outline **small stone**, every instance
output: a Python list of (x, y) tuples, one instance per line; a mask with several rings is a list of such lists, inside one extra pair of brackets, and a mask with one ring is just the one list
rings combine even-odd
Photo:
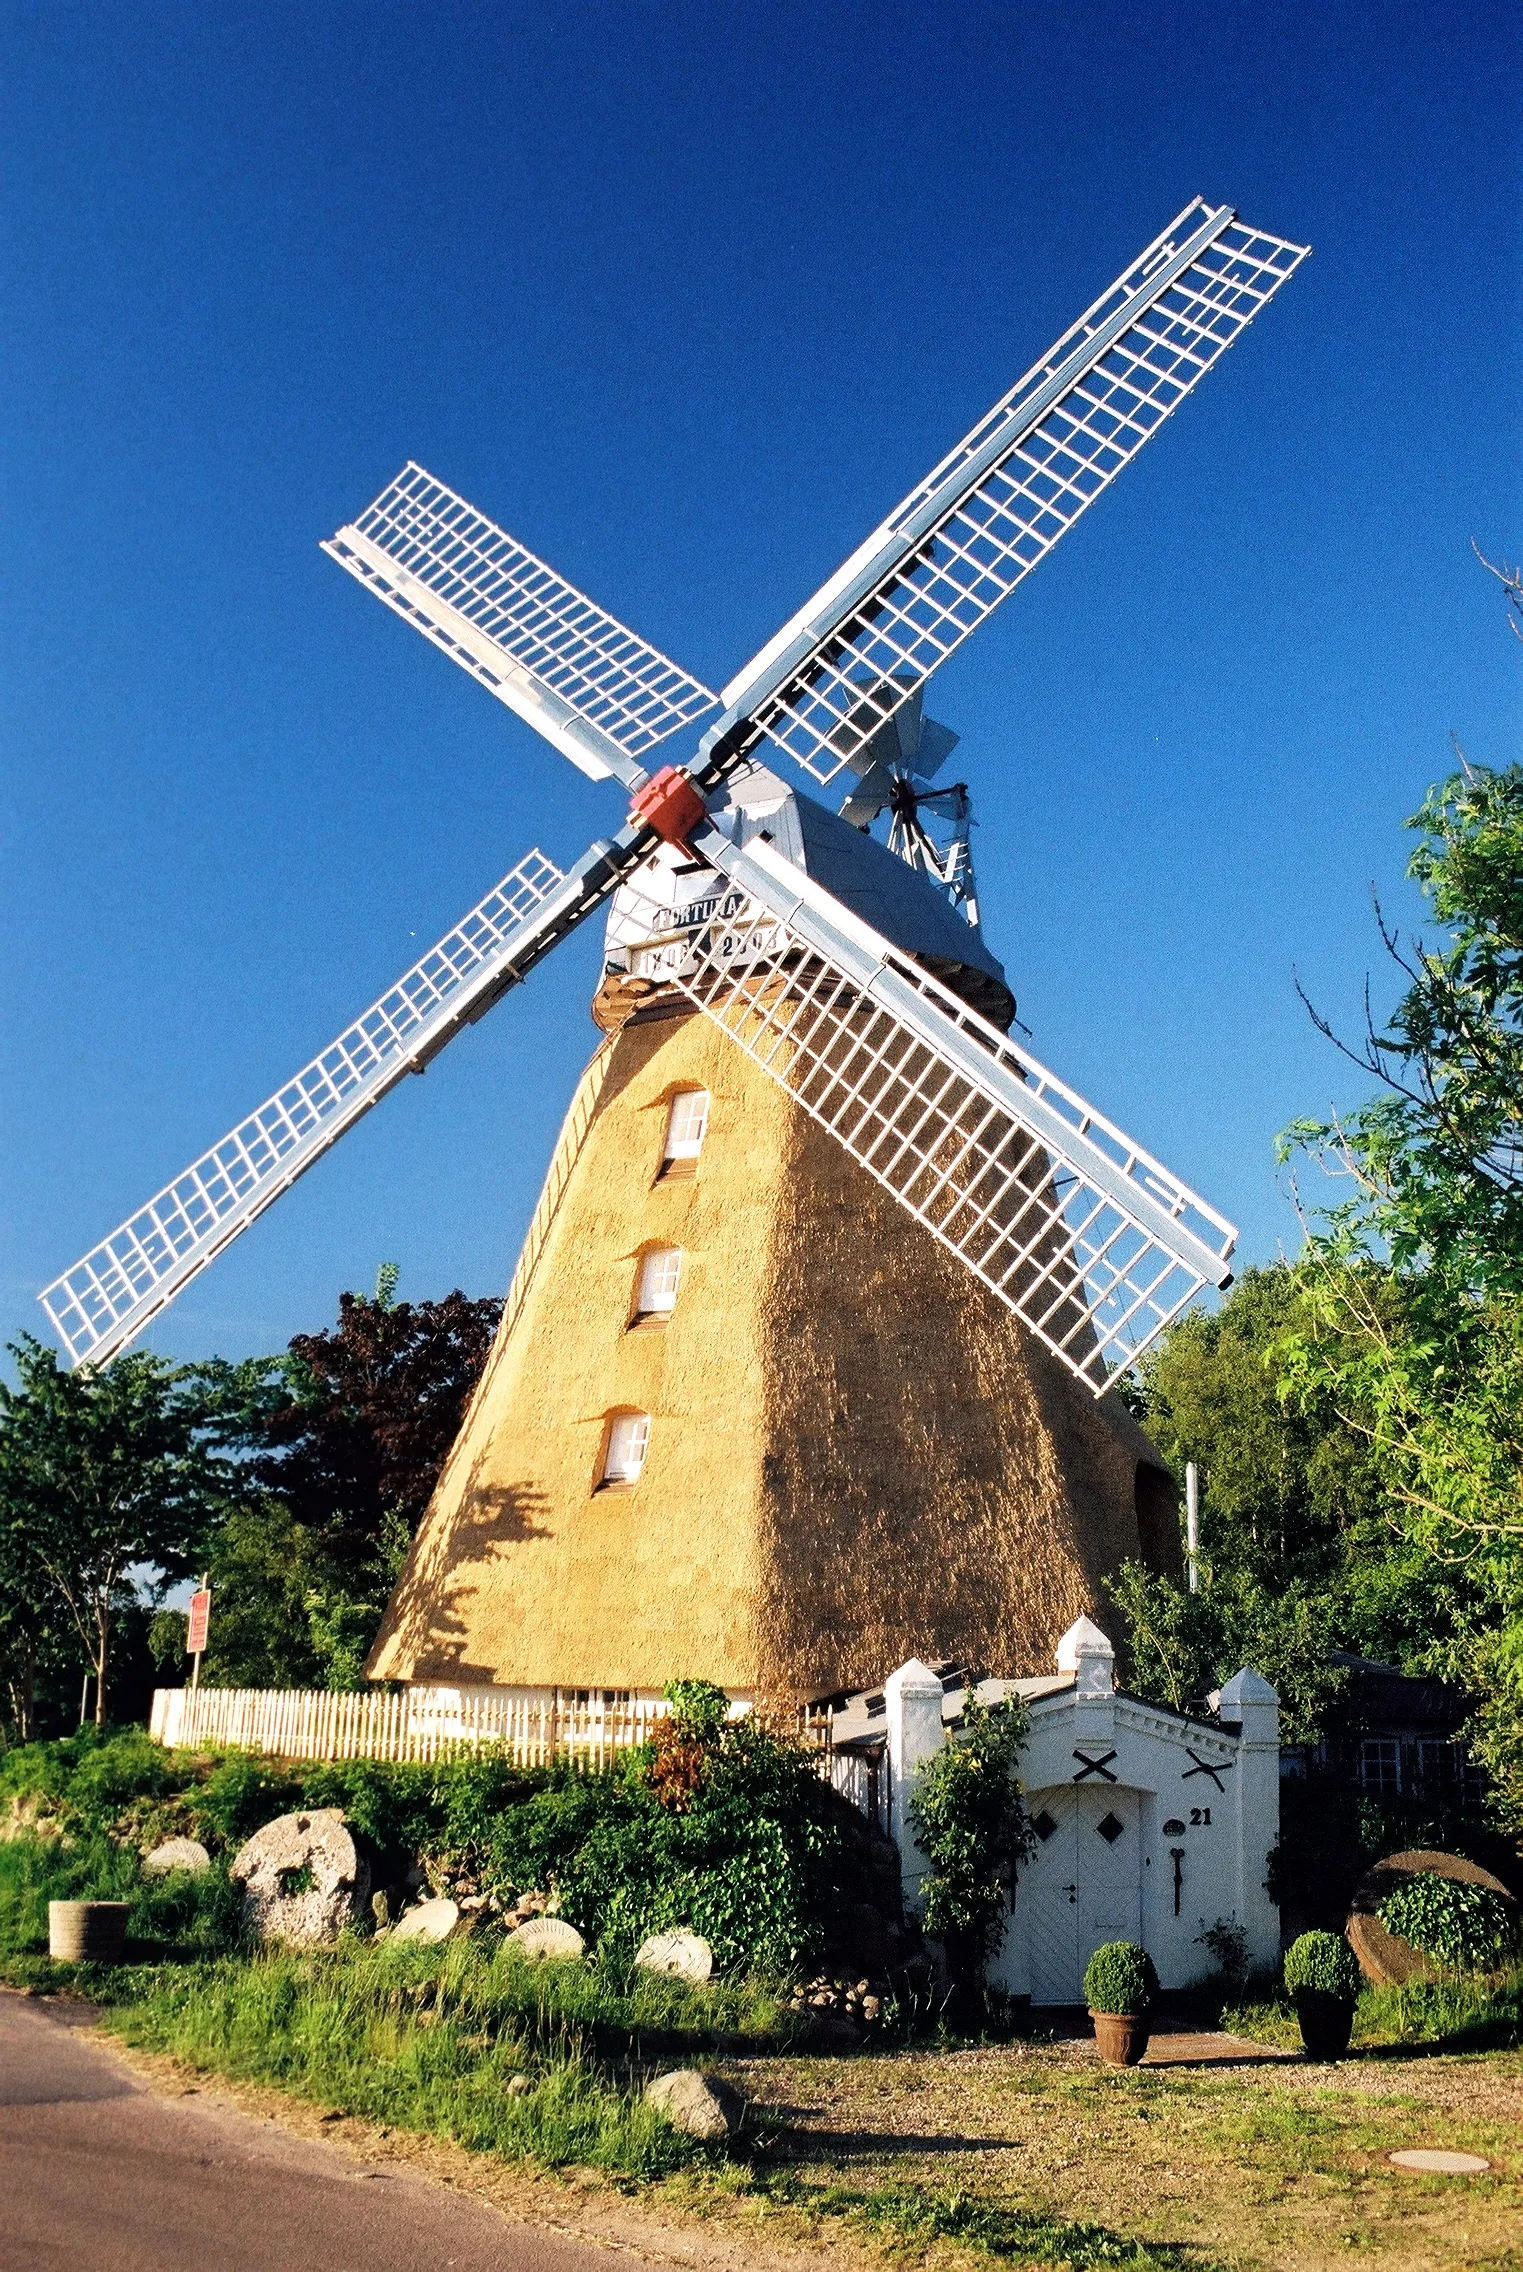
[(392, 1906), (389, 1894), (383, 1890), (372, 1895), (370, 1907), (374, 1918), (378, 1934), (386, 1932), (392, 1922)]
[(861, 2004), (862, 2016), (869, 2021), (877, 2021), (881, 2011), (881, 1999), (875, 1995), (869, 1994), (863, 1997)]
[(145, 1858), (142, 1864), (143, 1875), (157, 1877), (179, 1869), (200, 1875), (210, 1868), (210, 1857), (205, 1845), (189, 1837), (174, 1837), (164, 1841)]
[(519, 2096), (525, 2094), (532, 2088), (530, 2078), (522, 2074), (515, 2074), (508, 2081), (506, 2087), (507, 2096)]
[(634, 1957), (634, 1966), (695, 1983), (707, 1982), (713, 1973), (713, 1955), (708, 1941), (688, 1930), (675, 1930), (646, 1938)]
[(570, 1923), (562, 1919), (540, 1915), (531, 1918), (508, 1935), (507, 1944), (521, 1956), (532, 1959), (578, 1959), (584, 1955), (585, 1944), (582, 1936)]
[(394, 1927), (392, 1938), (397, 1941), (440, 1942), (447, 1938), (459, 1922), (461, 1908), (452, 1900), (440, 1897), (425, 1901), (404, 1912)]
[(645, 2101), (661, 2112), (674, 2127), (698, 2139), (711, 2141), (731, 2136), (738, 2127), (746, 2105), (743, 2096), (735, 2087), (690, 2068), (675, 2070), (654, 2079), (645, 2089)]

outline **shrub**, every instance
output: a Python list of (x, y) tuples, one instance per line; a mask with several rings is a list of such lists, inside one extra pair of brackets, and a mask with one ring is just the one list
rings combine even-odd
[(665, 1770), (667, 1754), (648, 1746), (595, 1775), (558, 1770), (545, 1789), (495, 1818), (486, 1879), (504, 1896), (538, 1888), (556, 1894), (558, 1907), (605, 1957), (628, 1956), (648, 1933), (688, 1924), (710, 1941), (719, 1966), (747, 1965), (787, 1972), (818, 1954), (838, 1900), (843, 1855), (842, 1804), (822, 1781), (808, 1756), (746, 1719), (723, 1726), (700, 1751), (695, 1783), (675, 1806)]
[(1153, 1962), (1145, 1950), (1130, 1942), (1120, 1941), (1103, 1945), (1091, 1956), (1084, 1977), (1084, 1996), (1091, 2011), (1121, 2016), (1139, 2016), (1147, 2011), (1159, 1995), (1159, 1982)]
[(1250, 1975), (1250, 1960), (1246, 1930), (1236, 1916), (1226, 1918), (1219, 1917), (1208, 1927), (1202, 1919), (1202, 1931), (1196, 1937), (1196, 1944), (1205, 1947), (1212, 1960), (1215, 1973), (1229, 1996), (1241, 1996)]
[(1379, 1917), (1389, 1932), (1459, 1972), (1479, 1972), (1496, 1969), (1516, 1946), (1516, 1919), (1511, 1905), (1493, 1889), (1424, 1872), (1405, 1877), (1380, 1904)]
[(1292, 1943), (1284, 1958), (1283, 1974), (1286, 1991), (1293, 1997), (1304, 1992), (1325, 1995), (1350, 2004), (1357, 1998), (1362, 1978), (1357, 1960), (1345, 1937), (1322, 1931), (1305, 1932)]
[(964, 1709), (963, 1732), (921, 1766), (908, 1807), (915, 1839), (931, 1867), (921, 1886), (926, 1930), (949, 1941), (956, 1966), (976, 1974), (1002, 1938), (1010, 1884), (1017, 1864), (1032, 1850), (1032, 1836), (1025, 1818), (1017, 1769), (1027, 1725), (1023, 1709), (1014, 1700), (986, 1709), (970, 1693)]

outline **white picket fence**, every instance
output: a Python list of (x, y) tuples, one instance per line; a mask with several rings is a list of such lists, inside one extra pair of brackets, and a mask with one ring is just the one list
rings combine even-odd
[(569, 1757), (600, 1766), (618, 1752), (647, 1741), (670, 1707), (660, 1699), (522, 1693), (418, 1688), (403, 1693), (202, 1689), (155, 1690), (150, 1723), (151, 1736), (169, 1748), (236, 1748), (292, 1759), (432, 1760), (462, 1746), (501, 1745), (516, 1766), (539, 1767)]

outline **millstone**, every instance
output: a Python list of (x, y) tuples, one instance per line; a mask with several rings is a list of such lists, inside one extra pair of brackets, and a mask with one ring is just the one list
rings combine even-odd
[(1372, 1867), (1353, 1895), (1345, 1933), (1365, 1975), (1375, 1986), (1402, 1985), (1434, 1976), (1433, 1959), (1386, 1929), (1378, 1914), (1380, 1904), (1406, 1879), (1422, 1873), (1483, 1888), (1500, 1895), (1516, 1918), (1516, 1898), (1501, 1880), (1470, 1859), (1436, 1850), (1409, 1850), (1383, 1858)]
[(1480, 2174), (1492, 2167), (1487, 2159), (1471, 2153), (1437, 2149), (1410, 2149), (1392, 2152), (1387, 2159), (1396, 2167), (1422, 2173), (1451, 2174)]
[(713, 1971), (713, 1955), (708, 1941), (687, 1930), (679, 1929), (651, 1936), (643, 1942), (634, 1959), (635, 1966), (695, 1983), (709, 1981)]
[(398, 1941), (442, 1942), (454, 1930), (460, 1919), (460, 1908), (453, 1900), (441, 1897), (425, 1901), (406, 1911), (392, 1928), (391, 1939)]
[(565, 1920), (546, 1916), (532, 1918), (507, 1936), (506, 1945), (523, 1957), (535, 1959), (581, 1958), (586, 1946), (581, 1934)]
[(244, 1884), (246, 1921), (257, 1939), (298, 1945), (334, 1941), (358, 1914), (368, 1892), (369, 1870), (347, 1828), (341, 1809), (320, 1809), (285, 1815), (267, 1824), (246, 1843), (231, 1866), (231, 1877)]
[(178, 1869), (200, 1875), (210, 1868), (210, 1856), (205, 1846), (198, 1841), (187, 1837), (174, 1837), (164, 1841), (145, 1858), (141, 1866), (144, 1876), (162, 1876)]
[(49, 1954), (55, 1961), (119, 1963), (123, 1955), (125, 1927), (130, 1905), (125, 1902), (99, 1901), (49, 1901)]

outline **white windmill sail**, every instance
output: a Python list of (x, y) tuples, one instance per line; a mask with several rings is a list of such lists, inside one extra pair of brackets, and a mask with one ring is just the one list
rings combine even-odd
[(464, 1023), (474, 1019), (611, 889), (618, 871), (605, 860), (606, 876), (582, 867), (568, 876), (536, 850), (529, 853), (468, 915), (308, 1066), (42, 1293), (41, 1302), (73, 1361), (103, 1362), (137, 1335), (184, 1287), (398, 1081), (424, 1066)]
[[(691, 786), (712, 791), (768, 735), (822, 782), (848, 767), (872, 787), (887, 719), (907, 760), (920, 691), (931, 672), (1036, 564), (1165, 419), (1308, 253), (1197, 200), (1128, 270), (717, 697), (415, 463), (323, 548), (591, 776), (642, 788), (650, 752), (723, 702), (691, 765)], [(760, 840), (741, 850), (709, 822), (692, 841), (735, 885), (702, 933), (648, 948), (679, 983), (1097, 1392), (1205, 1284), (1225, 1284), (1235, 1233), (1223, 1219), (1029, 1056)], [(536, 852), (333, 1046), (40, 1297), (73, 1361), (105, 1362), (406, 1072), (421, 1067), (631, 875), (656, 838), (635, 816), (564, 875)]]
[(1044, 557), (1141, 448), (1293, 272), (1310, 250), (1241, 224), (1229, 207), (1213, 209), (1197, 199), (1175, 221), (864, 542), (723, 691), (724, 714), (705, 735), (705, 748), (749, 748), (758, 728), (822, 783), (833, 779), (913, 688), (924, 681)]
[(633, 788), (645, 780), (642, 758), (661, 741), (714, 709), (717, 699), (706, 687), (604, 610), (426, 470), (410, 462), (365, 511), (321, 548), (473, 675), (594, 780), (615, 775)]
[(710, 918), (631, 954), (631, 970), (675, 984), (1008, 1306), (1098, 1396), (1205, 1286), (1227, 1284), (1235, 1227), (1064, 1083), (760, 837), (739, 849), (711, 826), (694, 843), (739, 889), (718, 901)]

